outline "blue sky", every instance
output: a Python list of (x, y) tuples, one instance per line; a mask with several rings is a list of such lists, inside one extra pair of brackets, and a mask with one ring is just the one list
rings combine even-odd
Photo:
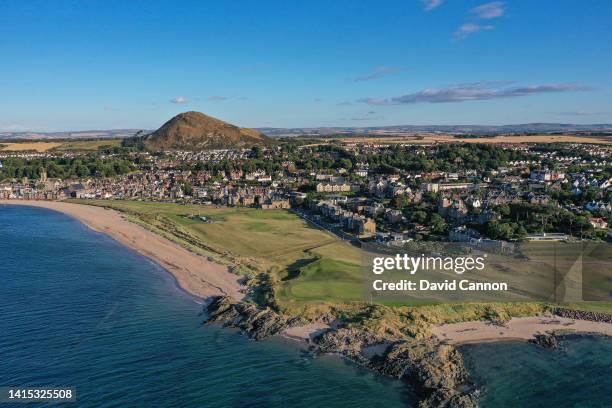
[(38, 1), (2, 0), (0, 10), (0, 130), (49, 131), (124, 128), (155, 128), (175, 114), (195, 109), (245, 127), (372, 126), (402, 124), (506, 124), (531, 122), (612, 123), (612, 1), (547, 0), (497, 1), (445, 0), (361, 1), (150, 1)]

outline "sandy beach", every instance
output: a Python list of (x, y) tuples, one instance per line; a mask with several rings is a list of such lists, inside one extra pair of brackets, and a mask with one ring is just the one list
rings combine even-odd
[(608, 323), (572, 319), (555, 316), (545, 317), (545, 316), (513, 318), (504, 326), (499, 326), (483, 321), (466, 322), (447, 324), (436, 326), (432, 329), (433, 334), (441, 340), (453, 344), (461, 344), (505, 340), (530, 340), (537, 334), (543, 334), (552, 330), (571, 330), (576, 333), (595, 333), (612, 336), (612, 324)]
[(176, 279), (180, 287), (192, 294), (201, 298), (224, 294), (232, 296), (235, 300), (242, 300), (244, 295), (241, 291), (245, 287), (239, 283), (239, 277), (229, 271), (227, 266), (214, 263), (140, 226), (129, 221), (120, 213), (116, 211), (99, 207), (63, 202), (42, 201), (0, 200), (0, 204), (19, 205), (25, 205), (44, 208), (61, 212), (75, 218), (92, 229), (105, 234), (143, 255), (153, 260), (170, 272)]
[(328, 324), (321, 322), (316, 322), (308, 324), (301, 326), (294, 326), (287, 329), (283, 331), (282, 335), (288, 338), (295, 339), (293, 340), (307, 341), (311, 340), (316, 336), (332, 327)]

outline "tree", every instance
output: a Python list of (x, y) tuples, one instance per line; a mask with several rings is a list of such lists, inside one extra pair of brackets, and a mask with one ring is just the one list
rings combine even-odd
[(511, 240), (514, 236), (514, 229), (512, 225), (507, 223), (501, 223), (497, 221), (491, 221), (487, 223), (486, 232), (487, 230), (487, 235), (494, 239), (505, 240)]
[(427, 213), (424, 211), (419, 211), (421, 210), (412, 212), (411, 219), (414, 222), (421, 224), (425, 223), (425, 222), (427, 219)]
[(444, 218), (438, 214), (434, 213), (433, 213), (430, 218), (430, 225), (432, 226), (432, 230), (434, 233), (441, 234), (445, 232), (447, 227), (447, 224)]

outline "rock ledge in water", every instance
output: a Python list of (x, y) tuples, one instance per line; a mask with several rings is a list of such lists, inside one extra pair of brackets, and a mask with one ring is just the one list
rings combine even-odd
[(559, 348), (559, 340), (557, 336), (553, 333), (547, 333), (545, 334), (538, 334), (534, 335), (534, 339), (530, 339), (529, 342), (536, 344), (542, 347), (555, 350)]
[(236, 302), (227, 296), (219, 296), (214, 298), (206, 308), (208, 316), (204, 323), (219, 323), (226, 327), (233, 327), (239, 329), (253, 339), (258, 340), (279, 333), (288, 327), (287, 319), (270, 309), (259, 309), (256, 305)]

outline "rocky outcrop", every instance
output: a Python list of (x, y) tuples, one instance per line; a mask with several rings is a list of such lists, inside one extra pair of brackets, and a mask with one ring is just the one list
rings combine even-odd
[(462, 407), (477, 407), (475, 396), (458, 391), (458, 387), (465, 382), (467, 375), (462, 356), (453, 346), (440, 343), (431, 339), (423, 341), (401, 341), (390, 346), (382, 357), (373, 359), (370, 367), (386, 375), (406, 380), (415, 386), (424, 397), (419, 406), (423, 408)]
[(315, 339), (315, 342), (317, 347), (316, 351), (320, 353), (337, 353), (342, 354), (360, 363), (368, 365), (369, 361), (363, 354), (363, 350), (367, 347), (380, 343), (383, 340), (368, 332), (351, 328), (340, 328), (338, 329), (325, 332)]
[(608, 323), (612, 323), (612, 314), (608, 313), (587, 311), (575, 310), (557, 307), (553, 309), (553, 313), (558, 316), (578, 320), (584, 320), (597, 322)]
[[(453, 346), (442, 344), (432, 339), (421, 341), (412, 341), (400, 340), (389, 342), (366, 331), (352, 328), (341, 328), (337, 330), (328, 331), (315, 339), (318, 351), (339, 353), (376, 371), (388, 376), (404, 380), (416, 387), (423, 397), (419, 407), (424, 408), (472, 408), (477, 407), (476, 398), (472, 395), (460, 392), (457, 388), (465, 382), (467, 376), (461, 355)], [(366, 348), (375, 348), (378, 344), (384, 346), (382, 353), (369, 356), (365, 352)]]
[(205, 323), (219, 323), (226, 327), (230, 327), (237, 328), (250, 337), (257, 340), (276, 334), (286, 329), (289, 325), (288, 321), (282, 316), (270, 309), (261, 309), (252, 304), (235, 302), (229, 296), (218, 296), (213, 299), (206, 308), (207, 316)]
[[(419, 408), (477, 408), (476, 398), (472, 395), (457, 390), (466, 380), (466, 372), (461, 354), (451, 345), (442, 344), (433, 339), (408, 341), (400, 339), (387, 339), (362, 329), (343, 327), (328, 330), (314, 339), (316, 353), (339, 353), (371, 369), (388, 376), (403, 380), (414, 386), (421, 394), (423, 399), (419, 404)], [(220, 296), (213, 299), (205, 308), (207, 316), (205, 323), (218, 323), (224, 326), (237, 328), (250, 337), (257, 340), (280, 333), (287, 328), (309, 323), (300, 317), (287, 319), (269, 308), (261, 309), (252, 304), (236, 302), (227, 296)], [(379, 352), (372, 353), (367, 350), (375, 349)]]
[(441, 388), (433, 392), (425, 399), (419, 402), (418, 408), (477, 408), (478, 406), (477, 400), (475, 396), (470, 394), (466, 394), (450, 389)]
[(545, 348), (551, 349), (555, 349), (559, 348), (559, 341), (557, 337), (554, 333), (549, 333), (545, 334), (538, 334), (534, 335), (534, 339), (528, 341), (536, 344)]

